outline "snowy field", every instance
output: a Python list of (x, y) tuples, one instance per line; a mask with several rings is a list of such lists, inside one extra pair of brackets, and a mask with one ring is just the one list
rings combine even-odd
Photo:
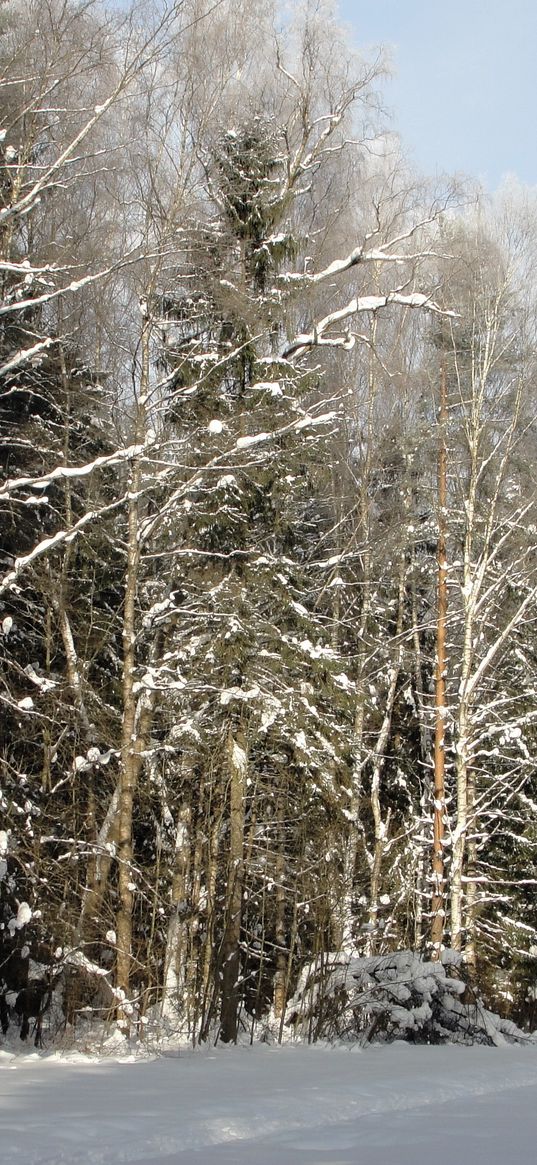
[(123, 1161), (146, 1165), (416, 1165), (506, 1165), (521, 1165), (537, 1160), (537, 1047), (413, 1047), (396, 1044), (367, 1050), (300, 1046), (208, 1049), (145, 1059), (94, 1059), (73, 1054), (0, 1051), (0, 1160), (10, 1165), (114, 1165)]

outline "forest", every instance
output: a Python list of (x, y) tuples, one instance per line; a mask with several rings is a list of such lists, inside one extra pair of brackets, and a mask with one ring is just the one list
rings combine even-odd
[[(537, 591), (537, 199), (514, 181), (489, 198), (473, 179), (416, 175), (384, 112), (385, 53), (359, 51), (325, 0), (283, 6), (276, 0), (163, 0), (129, 6), (90, 0), (3, 0), (0, 7), (0, 1001), (4, 1034), (16, 1011), (24, 1026), (48, 1016), (49, 1039), (82, 1038), (89, 1026), (113, 1022), (129, 1035), (176, 1032), (189, 1041), (332, 1037), (383, 1030), (446, 1039), (480, 1007), (508, 1032), (536, 1027)], [(407, 987), (386, 989), (402, 970)]]

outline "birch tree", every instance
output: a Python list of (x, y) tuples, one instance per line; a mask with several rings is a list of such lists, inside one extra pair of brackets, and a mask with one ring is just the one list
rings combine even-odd
[(452, 323), (446, 357), (448, 365), (451, 478), (448, 524), (454, 559), (447, 565), (450, 588), (448, 691), (451, 686), (449, 726), (454, 752), (455, 794), (450, 875), (451, 944), (462, 950), (474, 977), (482, 960), (500, 938), (503, 895), (502, 882), (508, 875), (492, 857), (496, 838), (511, 831), (523, 807), (531, 771), (525, 738), (532, 722), (533, 668), (522, 644), (535, 597), (531, 569), (534, 487), (524, 463), (533, 430), (533, 344), (524, 305), (519, 296), (518, 277), (531, 237), (506, 228), (507, 217), (500, 228), (475, 222), (452, 239), (456, 249), (464, 238), (464, 255), (455, 267), (452, 286), (460, 307), (460, 321)]

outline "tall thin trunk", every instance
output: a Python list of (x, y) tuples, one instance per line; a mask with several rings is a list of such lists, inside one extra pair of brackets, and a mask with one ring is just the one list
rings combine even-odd
[(470, 683), (475, 660), (474, 638), (475, 634), (476, 603), (481, 581), (481, 573), (487, 560), (488, 548), (486, 543), (481, 556), (481, 563), (476, 572), (473, 561), (473, 552), (478, 474), (478, 434), (480, 405), (473, 393), (472, 401), (472, 417), (470, 449), (471, 467), (465, 507), (465, 530), (463, 560), (463, 585), (461, 589), (463, 605), (463, 629), (462, 658), (456, 726), (455, 770), (456, 774), (456, 808), (452, 842), (451, 897), (451, 946), (457, 950), (462, 950), (464, 929), (464, 870), (466, 859), (468, 820), (469, 767), (472, 694)]
[(242, 918), (242, 904), (244, 873), (244, 847), (245, 793), (247, 769), (247, 758), (245, 732), (240, 726), (237, 730), (229, 729), (227, 747), (230, 813), (230, 847), (225, 929), (222, 946), (222, 964), (221, 983), (222, 987), (221, 1006), (220, 1037), (224, 1042), (237, 1042), (240, 993), (239, 987), (240, 965), (240, 938)]
[(467, 842), (467, 875), (464, 920), (464, 927), (466, 936), (465, 957), (465, 962), (471, 977), (475, 980), (477, 976), (476, 916), (478, 901), (477, 862), (478, 853), (476, 832), (477, 824), (475, 815), (476, 787), (475, 771), (469, 767), (467, 774), (467, 799), (468, 819)]
[[(136, 604), (139, 580), (140, 554), (140, 494), (142, 482), (142, 464), (140, 456), (136, 456), (131, 467), (128, 494), (128, 515), (127, 558), (122, 636), (123, 650), (121, 761), (119, 787), (119, 816), (117, 849), (119, 906), (116, 923), (117, 937), (116, 983), (127, 999), (129, 994), (132, 958), (132, 922), (134, 897), (133, 870), (133, 839), (132, 834), (134, 799), (144, 746), (143, 727), (137, 715), (138, 703), (135, 686), (137, 617)], [(149, 386), (151, 319), (146, 314), (143, 324), (141, 340), (141, 373), (135, 432), (135, 444), (144, 444)]]
[[(420, 747), (420, 763), (425, 767), (428, 761), (430, 745), (430, 728), (427, 724), (423, 678), (422, 649), (420, 637), (420, 628), (415, 568), (413, 569), (411, 593), (412, 597), (412, 635), (414, 651), (414, 673), (416, 708), (419, 725)], [(426, 888), (430, 871), (430, 858), (425, 848), (420, 845), (417, 850), (414, 882), (413, 939), (413, 946), (417, 951), (422, 948), (425, 935), (425, 915), (429, 912), (424, 909), (426, 898)], [(420, 799), (420, 803), (422, 818), (421, 827), (430, 809), (429, 798), (424, 789)], [(415, 552), (413, 548), (413, 567), (415, 564)]]
[(167, 933), (164, 966), (164, 977), (161, 1010), (163, 1016), (172, 1015), (176, 1020), (182, 1008), (184, 991), (184, 981), (186, 934), (185, 908), (191, 844), (191, 807), (187, 803), (180, 810), (176, 828), (174, 863), (171, 892), (171, 914)]
[(194, 1020), (194, 1039), (196, 1030), (196, 1020), (199, 1015), (199, 1042), (207, 1040), (215, 1008), (216, 987), (214, 980), (215, 939), (216, 919), (216, 899), (221, 828), (222, 820), (221, 807), (219, 806), (209, 831), (209, 839), (206, 868), (206, 923), (201, 975), (200, 996), (197, 1015)]
[(198, 822), (193, 850), (189, 892), (189, 921), (187, 929), (187, 945), (188, 955), (184, 975), (185, 1016), (189, 1038), (195, 1038), (199, 1013), (200, 973), (203, 946), (202, 923), (202, 910), (206, 910), (206, 904), (203, 904), (204, 846), (205, 838), (203, 830)]
[(372, 444), (374, 431), (373, 408), (377, 389), (375, 348), (377, 321), (375, 316), (371, 323), (371, 339), (368, 375), (368, 417), (365, 455), (361, 479), (358, 506), (357, 537), (362, 539), (363, 548), (361, 556), (361, 604), (359, 625), (357, 629), (358, 656), (353, 738), (353, 751), (354, 755), (348, 811), (351, 825), (343, 859), (343, 881), (341, 903), (341, 944), (343, 948), (355, 946), (354, 921), (354, 887), (359, 846), (363, 836), (360, 827), (360, 808), (363, 795), (363, 776), (365, 764), (364, 735), (367, 692), (366, 647), (367, 630), (371, 612), (372, 581), (371, 577), (372, 561), (370, 536), (369, 495)]
[(371, 805), (374, 823), (374, 844), (370, 883), (369, 922), (371, 930), (367, 945), (367, 953), (373, 954), (376, 943), (376, 930), (381, 884), (382, 863), (386, 852), (390, 819), (389, 810), (384, 820), (382, 815), (381, 794), (381, 779), (385, 764), (386, 750), (390, 736), (396, 692), (403, 658), (403, 643), (402, 639), (406, 574), (406, 556), (404, 547), (401, 552), (399, 568), (397, 617), (395, 633), (395, 655), (390, 669), (384, 714), (373, 755), (373, 768), (371, 786)]
[[(59, 581), (54, 579), (49, 565), (51, 605), (57, 619), (65, 655), (67, 678), (78, 717), (78, 730), (82, 746), (87, 753), (95, 742), (96, 730), (90, 719), (85, 698), (82, 668), (69, 615), (69, 580), (74, 546), (70, 543), (64, 550)], [(102, 866), (99, 851), (99, 844), (106, 845), (111, 839), (108, 826), (112, 824), (106, 815), (107, 830), (104, 843), (97, 832), (96, 817), (95, 786), (93, 769), (89, 768), (85, 776), (86, 786), (86, 840), (89, 844), (90, 855), (88, 859), (80, 913), (76, 933), (78, 941), (93, 937), (97, 930), (97, 921), (102, 900), (99, 883)], [(65, 399), (64, 412), (63, 465), (70, 466), (70, 429), (71, 421), (70, 388), (64, 348), (60, 343), (59, 356), (63, 390)], [(73, 525), (72, 488), (70, 480), (66, 478), (63, 486), (66, 527)], [(117, 812), (117, 798), (114, 806)], [(112, 863), (109, 855), (108, 866)], [(59, 310), (61, 320), (61, 304)]]
[(113, 862), (113, 855), (116, 849), (119, 814), (119, 783), (115, 788), (109, 803), (105, 817), (93, 843), (93, 856), (88, 864), (87, 883), (83, 893), (76, 933), (78, 940), (85, 935), (89, 919), (92, 932), (99, 917), (108, 882), (110, 872)]
[(445, 803), (445, 740), (447, 713), (446, 688), (447, 655), (446, 650), (447, 598), (447, 454), (446, 436), (447, 416), (447, 385), (445, 363), (443, 359), (440, 380), (438, 479), (437, 622), (436, 633), (435, 718), (433, 840), (432, 873), (433, 882), (431, 939), (434, 958), (439, 959), (444, 936), (445, 920), (445, 871), (444, 867)]

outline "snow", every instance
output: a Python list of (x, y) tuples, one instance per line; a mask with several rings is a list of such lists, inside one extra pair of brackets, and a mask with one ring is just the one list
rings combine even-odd
[(249, 435), (244, 436), (237, 439), (236, 444), (236, 449), (243, 449), (259, 443), (264, 442), (270, 439), (271, 434), (266, 432), (262, 432), (257, 434), (249, 436)]
[(32, 910), (27, 902), (24, 901), (19, 904), (16, 917), (9, 920), (9, 928), (11, 933), (22, 928), (30, 922), (32, 918)]
[(247, 770), (247, 755), (245, 750), (235, 741), (233, 741), (232, 750), (232, 761), (234, 769), (240, 773), (245, 774)]
[(0, 1052), (0, 1095), (3, 1159), (14, 1165), (113, 1165), (129, 1161), (141, 1165), (401, 1165), (450, 1165), (454, 1159), (478, 1165), (500, 1165), (533, 1160), (536, 1132), (537, 1048), (433, 1047), (398, 1044), (377, 1047), (267, 1046), (172, 1051), (159, 1059), (97, 1059), (77, 1053)]
[(221, 690), (219, 703), (223, 706), (228, 706), (233, 700), (246, 701), (258, 699), (261, 693), (257, 684), (254, 684), (252, 688), (247, 690), (236, 686)]
[(0, 882), (2, 882), (6, 876), (8, 867), (7, 865), (8, 845), (8, 836), (6, 831), (0, 829)]
[(43, 692), (47, 692), (53, 689), (57, 686), (56, 682), (51, 680), (47, 677), (39, 676), (32, 665), (28, 664), (24, 669), (25, 673), (34, 685), (35, 684)]
[(20, 710), (27, 711), (31, 711), (34, 707), (34, 703), (31, 697), (24, 697), (18, 701), (17, 706)]
[(275, 397), (279, 397), (283, 396), (283, 390), (279, 382), (275, 381), (262, 381), (254, 383), (251, 387), (252, 391), (266, 392)]

